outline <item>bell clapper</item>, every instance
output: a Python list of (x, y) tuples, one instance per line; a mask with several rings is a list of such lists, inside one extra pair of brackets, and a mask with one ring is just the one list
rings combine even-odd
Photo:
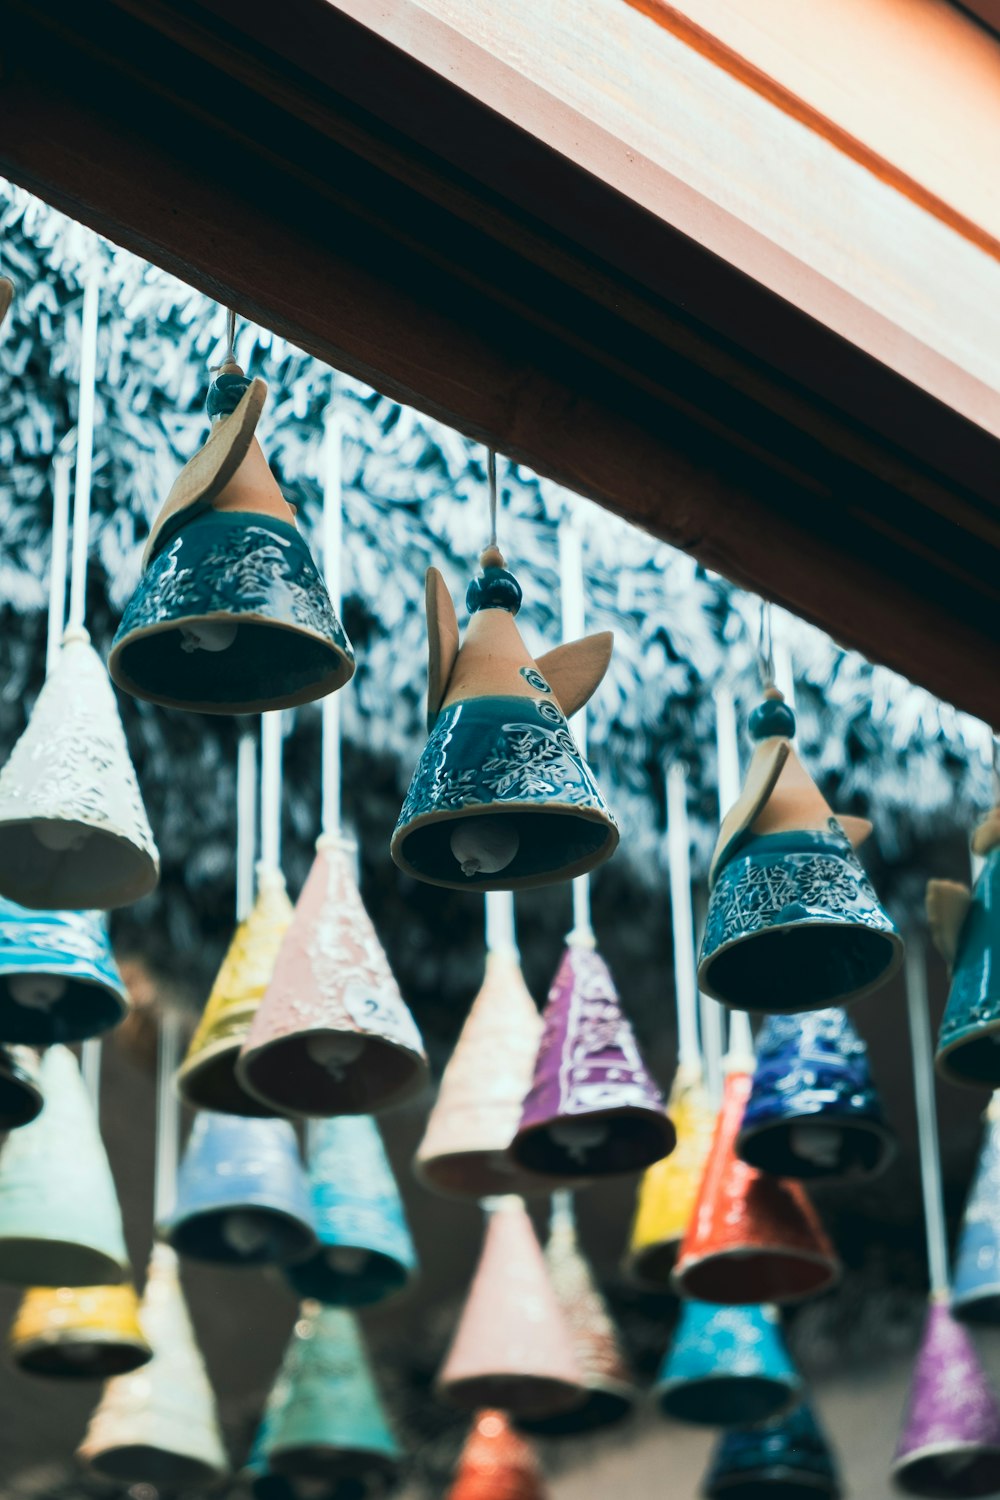
[(520, 841), (517, 831), (508, 819), (499, 817), (472, 817), (458, 820), (450, 836), (451, 851), (466, 876), (470, 878), (478, 874), (494, 874), (508, 867), (518, 852)]
[(189, 626), (180, 629), (181, 649), (188, 654), (201, 649), (211, 653), (219, 653), (231, 647), (237, 635), (238, 626), (235, 622), (204, 620), (195, 627)]
[(65, 995), (68, 981), (55, 975), (26, 973), (9, 976), (7, 983), (8, 991), (12, 1000), (17, 1004), (31, 1009), (44, 1010), (55, 1004)]
[(309, 1037), (306, 1043), (306, 1052), (310, 1059), (323, 1068), (336, 1079), (342, 1078), (348, 1067), (358, 1059), (366, 1044), (366, 1037), (351, 1033), (326, 1033)]
[(790, 1143), (792, 1151), (797, 1157), (825, 1168), (835, 1168), (839, 1157), (841, 1133), (835, 1126), (801, 1124), (790, 1127)]
[(222, 1236), (228, 1246), (244, 1257), (261, 1251), (268, 1242), (270, 1237), (269, 1231), (254, 1213), (236, 1210), (225, 1215), (222, 1230)]
[(572, 1160), (578, 1163), (584, 1162), (589, 1151), (605, 1143), (608, 1137), (608, 1124), (599, 1121), (577, 1120), (559, 1120), (550, 1125), (548, 1133), (555, 1144), (564, 1149)]
[(53, 852), (76, 852), (84, 847), (90, 835), (89, 830), (77, 824), (40, 819), (32, 822), (32, 832), (39, 843), (45, 848)]
[(348, 1276), (359, 1276), (366, 1271), (369, 1259), (369, 1252), (363, 1248), (350, 1246), (330, 1246), (325, 1252), (325, 1258), (332, 1271)]

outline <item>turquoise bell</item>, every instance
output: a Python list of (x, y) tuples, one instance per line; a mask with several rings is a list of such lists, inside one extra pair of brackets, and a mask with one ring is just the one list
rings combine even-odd
[(1000, 1086), (1000, 980), (994, 960), (1000, 950), (1000, 810), (995, 808), (973, 836), (973, 852), (983, 857), (983, 864), (971, 896), (967, 887), (954, 882), (930, 881), (927, 890), (928, 917), (935, 943), (951, 970), (951, 986), (940, 1028), (936, 1058), (936, 1070), (951, 1082), (973, 1086)]
[(954, 1316), (963, 1320), (985, 1323), (1000, 1323), (1000, 1094), (995, 1094), (986, 1112), (984, 1137), (975, 1174), (966, 1205), (954, 1263), (952, 1283), (951, 1309)]
[(400, 1464), (400, 1450), (386, 1418), (358, 1324), (348, 1311), (304, 1303), (268, 1405), (266, 1437), (262, 1453), (272, 1474), (295, 1480), (318, 1480), (341, 1486), (385, 1483), (395, 1476)]
[(663, 1413), (687, 1423), (720, 1427), (745, 1426), (770, 1420), (795, 1404), (802, 1394), (802, 1381), (792, 1362), (783, 1337), (779, 1312), (773, 1306), (729, 1306), (686, 1300), (681, 1303), (679, 1322), (656, 1381), (654, 1393)]
[(271, 1471), (267, 1456), (270, 1443), (270, 1405), (265, 1411), (258, 1426), (250, 1453), (243, 1467), (242, 1476), (249, 1486), (255, 1500), (297, 1500), (296, 1491), (292, 1481)]
[(99, 1034), (118, 1024), (128, 1012), (125, 988), (112, 953), (104, 916), (99, 912), (30, 910), (0, 897), (0, 1041), (44, 1047), (57, 1042), (78, 1042)]
[(767, 1426), (726, 1432), (715, 1450), (703, 1490), (706, 1500), (839, 1500), (842, 1491), (834, 1459), (829, 1444), (809, 1406), (804, 1402), (789, 1415)]
[(232, 1116), (203, 1111), (196, 1116), (179, 1170), (176, 1206), (163, 1231), (178, 1254), (199, 1260), (236, 1265), (281, 1264), (311, 1255), (317, 1244), (307, 1186), (294, 1130), (286, 1120)]
[(287, 1276), (300, 1296), (332, 1305), (359, 1306), (375, 1303), (400, 1292), (417, 1272), (416, 1255), (398, 1188), (375, 1119), (370, 1116), (345, 1116), (309, 1122), (308, 1173), (313, 1214), (321, 1249), (309, 1259), (288, 1267)]
[(128, 1259), (116, 1190), (92, 1105), (74, 1054), (58, 1045), (45, 1052), (38, 1075), (45, 1105), (36, 1119), (10, 1135), (0, 1154), (0, 1281), (22, 1286), (90, 1286), (120, 1283), (128, 1275)]

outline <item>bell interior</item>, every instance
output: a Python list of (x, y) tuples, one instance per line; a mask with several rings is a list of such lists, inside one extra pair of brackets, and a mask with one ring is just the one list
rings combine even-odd
[(15, 1077), (0, 1071), (0, 1130), (8, 1130), (25, 1125), (38, 1116), (42, 1107), (42, 1100), (39, 1092)]
[(469, 816), (502, 817), (510, 821), (518, 840), (517, 851), (510, 863), (499, 872), (464, 875), (449, 843), (458, 818), (447, 814), (436, 816), (407, 833), (401, 844), (401, 855), (419, 876), (460, 889), (508, 889), (520, 884), (542, 884), (563, 879), (566, 870), (585, 870), (598, 862), (612, 835), (605, 820), (587, 817), (569, 807), (564, 809), (510, 810), (501, 805), (477, 805), (468, 809)]
[(961, 1296), (953, 1296), (951, 1310), (954, 1316), (963, 1322), (987, 1326), (1000, 1324), (1000, 1287), (991, 1287), (979, 1295), (972, 1293)]
[(597, 1122), (606, 1121), (607, 1135), (603, 1142), (573, 1151), (556, 1139), (549, 1124), (519, 1135), (514, 1151), (517, 1161), (527, 1169), (552, 1178), (591, 1178), (595, 1176), (622, 1174), (639, 1170), (667, 1155), (673, 1144), (664, 1128), (666, 1120), (639, 1113), (602, 1116), (599, 1112), (572, 1118)]
[(65, 1346), (61, 1341), (48, 1343), (16, 1354), (16, 1362), (23, 1371), (51, 1378), (102, 1380), (137, 1369), (149, 1361), (150, 1353), (135, 1342), (95, 1341), (73, 1341), (73, 1358), (66, 1358)]
[(584, 1393), (560, 1379), (529, 1375), (488, 1373), (480, 1376), (473, 1376), (448, 1384), (445, 1393), (449, 1401), (465, 1410), (476, 1411), (488, 1408), (506, 1411), (517, 1418), (543, 1417), (579, 1404)]
[(215, 1471), (200, 1459), (147, 1444), (135, 1443), (108, 1448), (91, 1459), (93, 1470), (105, 1477), (130, 1483), (143, 1482), (159, 1487), (169, 1488), (206, 1483), (217, 1478)]
[(900, 1465), (896, 1471), (900, 1484), (908, 1493), (932, 1497), (948, 1496), (963, 1500), (967, 1497), (987, 1497), (1000, 1493), (1000, 1451), (978, 1449), (970, 1445), (964, 1453), (960, 1444), (950, 1451), (930, 1453), (916, 1456)]
[(749, 1426), (765, 1422), (777, 1416), (790, 1405), (793, 1393), (788, 1384), (762, 1375), (741, 1376), (714, 1375), (702, 1379), (680, 1381), (659, 1395), (660, 1406), (665, 1413), (687, 1423), (716, 1427)]
[[(881, 1164), (885, 1147), (884, 1138), (879, 1132), (862, 1124), (823, 1117), (806, 1117), (790, 1119), (760, 1128), (739, 1139), (739, 1155), (747, 1163), (774, 1176), (804, 1180), (871, 1175)], [(809, 1129), (813, 1123), (823, 1131), (837, 1131), (836, 1155), (823, 1164), (796, 1150), (793, 1135)]]
[(587, 1432), (612, 1425), (625, 1419), (634, 1410), (634, 1402), (623, 1393), (606, 1390), (591, 1390), (580, 1405), (544, 1418), (524, 1418), (518, 1423), (524, 1430), (540, 1436), (565, 1436)]
[(331, 1265), (323, 1252), (287, 1269), (289, 1278), (299, 1296), (338, 1306), (358, 1306), (371, 1305), (402, 1289), (407, 1279), (406, 1268), (392, 1256), (373, 1250), (368, 1250), (357, 1274), (350, 1274)]
[(344, 1483), (357, 1482), (363, 1485), (367, 1476), (377, 1479), (395, 1470), (398, 1466), (396, 1461), (387, 1455), (364, 1449), (353, 1449), (347, 1446), (339, 1447), (318, 1443), (285, 1448), (270, 1455), (270, 1466), (278, 1474), (293, 1479), (314, 1479), (338, 1483), (338, 1498)]
[(249, 1085), (274, 1108), (299, 1115), (322, 1117), (334, 1115), (375, 1113), (408, 1089), (417, 1065), (413, 1055), (376, 1037), (367, 1037), (359, 1055), (335, 1074), (309, 1055), (309, 1040), (325, 1035), (322, 1030), (313, 1030), (264, 1045), (244, 1060), (241, 1070)]
[(786, 1014), (825, 1008), (878, 983), (893, 963), (896, 948), (890, 936), (852, 923), (798, 921), (763, 929), (739, 939), (713, 957), (707, 967), (707, 984), (725, 1003), (751, 1011)]
[(727, 1500), (817, 1500), (818, 1495), (834, 1500), (840, 1495), (840, 1488), (834, 1480), (782, 1467), (776, 1467), (748, 1475), (726, 1476), (712, 1482), (708, 1493), (711, 1500), (718, 1496), (725, 1496)]
[(241, 1043), (238, 1039), (231, 1045), (220, 1049), (208, 1056), (199, 1055), (187, 1061), (180, 1073), (180, 1091), (187, 1102), (197, 1108), (244, 1117), (269, 1118), (274, 1116), (275, 1110), (243, 1089), (236, 1076), (235, 1067)]
[(957, 1044), (943, 1055), (942, 1066), (944, 1071), (962, 1082), (992, 1088), (1000, 1086), (1000, 1027), (973, 1035)]
[[(67, 910), (109, 909), (133, 902), (155, 886), (155, 870), (149, 855), (125, 838), (85, 823), (56, 819), (9, 821), (0, 826), (0, 849), (5, 870), (16, 873), (3, 894), (29, 908)], [(86, 837), (80, 849), (45, 849), (34, 831), (36, 822), (55, 824), (62, 830), (74, 826)]]
[(674, 1240), (644, 1247), (631, 1257), (631, 1273), (637, 1283), (650, 1290), (668, 1292), (671, 1287), (672, 1275), (680, 1243), (679, 1238)]
[[(52, 977), (66, 980), (66, 990), (59, 998), (43, 1007), (27, 1006), (15, 1001), (8, 983), (17, 973), (0, 973), (0, 1026), (5, 1042), (42, 1046), (82, 1041), (112, 1028), (123, 1018), (124, 1006), (117, 996), (97, 983), (62, 975), (53, 969)], [(0, 1077), (0, 1112), (5, 1109), (5, 1089), (10, 1085)]]
[(684, 1271), (681, 1277), (685, 1296), (720, 1305), (736, 1302), (743, 1304), (790, 1301), (818, 1293), (833, 1281), (832, 1269), (826, 1261), (788, 1251), (762, 1250), (709, 1256)]
[[(182, 1256), (214, 1263), (244, 1266), (284, 1263), (309, 1252), (310, 1243), (305, 1226), (291, 1216), (277, 1209), (235, 1201), (227, 1206), (195, 1213), (172, 1228), (169, 1237), (174, 1249)], [(252, 1220), (261, 1230), (264, 1237), (258, 1246), (242, 1251), (227, 1237), (227, 1221), (232, 1214), (239, 1214), (242, 1220)]]

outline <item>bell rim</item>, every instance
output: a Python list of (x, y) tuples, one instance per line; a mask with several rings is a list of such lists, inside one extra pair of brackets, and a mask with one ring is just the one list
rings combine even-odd
[[(675, 1236), (649, 1242), (626, 1252), (621, 1261), (622, 1272), (633, 1285), (654, 1294), (673, 1295), (672, 1284), (673, 1269), (685, 1231), (681, 1228)], [(642, 1266), (654, 1258), (658, 1260), (668, 1259), (665, 1278), (653, 1277), (643, 1272)]]
[[(8, 1341), (10, 1357), (24, 1373), (45, 1378), (76, 1380), (96, 1379), (103, 1380), (122, 1374), (131, 1373), (146, 1366), (153, 1358), (153, 1349), (140, 1333), (128, 1334), (115, 1334), (101, 1339), (93, 1330), (64, 1328), (44, 1331), (25, 1337), (12, 1334)], [(124, 1352), (132, 1351), (137, 1357), (133, 1362), (110, 1369), (102, 1369), (97, 1359), (92, 1366), (81, 1367), (69, 1362), (62, 1369), (39, 1367), (32, 1362), (35, 1356), (55, 1351), (67, 1344), (91, 1344), (100, 1351), (116, 1348)]]
[[(867, 929), (871, 934), (884, 940), (892, 950), (889, 962), (874, 979), (851, 991), (832, 997), (826, 997), (812, 1004), (804, 1003), (801, 996), (786, 1008), (778, 1009), (771, 1007), (763, 1010), (757, 1005), (749, 1006), (727, 999), (710, 982), (709, 971), (719, 957), (739, 946), (776, 931), (776, 923), (733, 936), (699, 959), (697, 975), (699, 990), (728, 1009), (755, 1014), (785, 1016), (833, 1008), (845, 1008), (867, 997), (883, 987), (894, 977), (902, 965), (905, 954), (905, 941), (894, 926), (889, 929)], [(809, 916), (791, 924), (797, 932), (809, 928), (824, 928), (839, 927), (854, 933), (860, 924), (846, 921), (840, 916)]]
[[(420, 1279), (419, 1265), (406, 1266), (396, 1257), (385, 1251), (373, 1250), (369, 1246), (348, 1248), (363, 1248), (370, 1254), (401, 1269), (403, 1273), (401, 1280), (376, 1296), (346, 1300), (324, 1295), (313, 1290), (304, 1290), (296, 1278), (296, 1272), (304, 1272), (314, 1257), (305, 1262), (297, 1262), (283, 1267), (287, 1278), (298, 1295), (304, 1299), (316, 1300), (325, 1306), (349, 1309), (379, 1306), (391, 1302), (397, 1302), (411, 1294)], [(349, 1282), (351, 1277), (328, 1270), (331, 1280)], [(333, 1247), (321, 1240), (320, 1245), (321, 1252)]]
[(182, 1454), (153, 1442), (120, 1443), (90, 1452), (85, 1442), (78, 1451), (85, 1464), (97, 1474), (113, 1480), (131, 1482), (151, 1482), (147, 1458), (134, 1457), (131, 1462), (125, 1458), (125, 1466), (119, 1466), (114, 1455), (154, 1455), (156, 1463), (168, 1462), (156, 1471), (156, 1483), (160, 1485), (192, 1486), (219, 1480), (225, 1476), (227, 1471), (225, 1466), (191, 1454)]
[(397, 825), (390, 840), (390, 856), (399, 869), (422, 883), (471, 893), (542, 888), (547, 885), (560, 884), (592, 871), (616, 853), (620, 840), (620, 829), (607, 810), (557, 802), (545, 804), (542, 810), (553, 817), (573, 817), (600, 824), (606, 829), (606, 838), (598, 848), (569, 865), (560, 867), (558, 872), (551, 871), (504, 880), (502, 871), (497, 872), (497, 877), (448, 879), (429, 875), (417, 870), (405, 856), (401, 845), (414, 832), (430, 823), (456, 822), (467, 817), (488, 817), (512, 813), (536, 813), (540, 810), (538, 802), (518, 800), (492, 804), (472, 804), (463, 807), (419, 813), (404, 825)]
[[(275, 1477), (288, 1479), (301, 1478), (335, 1479), (349, 1477), (356, 1473), (359, 1464), (363, 1463), (367, 1471), (390, 1477), (398, 1472), (402, 1463), (402, 1456), (398, 1450), (390, 1454), (383, 1448), (352, 1447), (299, 1441), (280, 1448), (268, 1448), (267, 1465)], [(319, 1454), (314, 1467), (303, 1466), (303, 1459)]]
[[(995, 1494), (1000, 1483), (1000, 1443), (983, 1443), (969, 1440), (958, 1442), (939, 1441), (922, 1445), (894, 1458), (889, 1470), (889, 1477), (894, 1480), (908, 1469), (918, 1464), (960, 1452), (996, 1460), (998, 1467), (996, 1479), (991, 1484), (989, 1489), (972, 1492), (985, 1498)], [(910, 1490), (911, 1493), (932, 1497), (940, 1494), (940, 1489)]]
[[(539, 1436), (572, 1436), (581, 1432), (601, 1430), (625, 1422), (637, 1412), (641, 1395), (637, 1387), (624, 1381), (594, 1379), (586, 1381), (586, 1393), (582, 1402), (561, 1412), (553, 1413), (547, 1417), (533, 1417), (513, 1418), (519, 1430)], [(594, 1408), (597, 1402), (613, 1402), (615, 1414), (596, 1418)], [(579, 1422), (579, 1427), (561, 1425)], [(613, 1408), (608, 1405), (604, 1409), (609, 1412)]]
[[(318, 1236), (294, 1210), (278, 1207), (268, 1201), (256, 1201), (249, 1195), (238, 1203), (208, 1204), (193, 1209), (163, 1226), (161, 1232), (169, 1245), (182, 1260), (196, 1261), (200, 1264), (211, 1264), (250, 1270), (269, 1265), (281, 1267), (293, 1266), (311, 1257), (320, 1246)], [(299, 1232), (299, 1240), (303, 1247), (279, 1258), (258, 1259), (233, 1253), (207, 1254), (198, 1253), (185, 1244), (178, 1243), (193, 1221), (223, 1217), (235, 1210), (266, 1210), (269, 1217), (281, 1219), (286, 1225)]]
[[(843, 1272), (842, 1263), (819, 1251), (784, 1249), (778, 1253), (759, 1246), (733, 1246), (688, 1257), (684, 1263), (678, 1258), (672, 1277), (672, 1283), (675, 1293), (686, 1299), (706, 1302), (718, 1305), (727, 1303), (737, 1306), (756, 1306), (768, 1303), (780, 1306), (794, 1305), (825, 1293), (840, 1282)], [(734, 1297), (730, 1289), (723, 1298), (712, 1295), (704, 1295), (690, 1286), (691, 1273), (697, 1273), (708, 1262), (727, 1260), (743, 1261), (767, 1255), (771, 1260), (809, 1265), (827, 1270), (827, 1278), (799, 1292), (779, 1296), (772, 1292), (764, 1296)]]
[(234, 1062), (231, 1072), (236, 1091), (249, 1107), (234, 1108), (230, 1103), (206, 1095), (200, 1096), (191, 1090), (191, 1081), (211, 1065), (219, 1062), (228, 1052), (238, 1055), (243, 1042), (224, 1039), (207, 1043), (193, 1056), (187, 1056), (181, 1064), (174, 1078), (175, 1091), (180, 1099), (195, 1109), (244, 1118), (284, 1118), (283, 1114), (264, 1107), (260, 1100), (246, 1092), (239, 1083)]
[[(440, 1196), (457, 1201), (467, 1201), (510, 1194), (527, 1197), (549, 1194), (560, 1186), (559, 1181), (543, 1176), (530, 1175), (519, 1168), (514, 1172), (494, 1166), (480, 1177), (475, 1187), (459, 1189), (444, 1187), (434, 1178), (433, 1169), (437, 1163), (453, 1164), (460, 1160), (505, 1157), (505, 1152), (498, 1150), (473, 1149), (433, 1153), (424, 1159), (417, 1153), (411, 1161), (411, 1172), (424, 1187)], [(584, 1180), (577, 1179), (575, 1184), (582, 1187)]]
[[(794, 1410), (801, 1402), (804, 1392), (804, 1382), (793, 1372), (789, 1377), (779, 1378), (762, 1371), (751, 1374), (740, 1374), (716, 1370), (693, 1376), (678, 1376), (656, 1382), (651, 1392), (661, 1412), (687, 1425), (738, 1430), (753, 1428), (778, 1419)], [(723, 1383), (744, 1387), (749, 1381), (783, 1392), (783, 1399), (769, 1414), (740, 1422), (720, 1423), (718, 1415), (706, 1410), (705, 1416), (682, 1415), (667, 1403), (677, 1389), (695, 1386), (708, 1392)]]
[(23, 1080), (13, 1079), (23, 1099), (33, 1107), (30, 1114), (19, 1114), (15, 1120), (10, 1113), (0, 1112), (0, 1133), (22, 1128), (37, 1119), (44, 1106), (44, 1098), (40, 1089)]
[[(884, 1119), (839, 1117), (829, 1118), (829, 1123), (844, 1131), (875, 1136), (879, 1139), (881, 1148), (877, 1163), (870, 1169), (851, 1172), (817, 1172), (801, 1177), (785, 1170), (778, 1175), (786, 1179), (836, 1184), (870, 1181), (886, 1171), (898, 1154), (898, 1138)], [(767, 1166), (744, 1154), (744, 1143), (756, 1141), (777, 1129), (790, 1127), (798, 1123), (808, 1123), (822, 1116), (820, 1111), (789, 1115), (779, 1120), (763, 1122), (741, 1129), (736, 1139), (735, 1150), (740, 1160), (759, 1171), (771, 1172)]]
[(749, 1481), (756, 1483), (773, 1483), (789, 1475), (794, 1476), (794, 1481), (801, 1486), (814, 1489), (826, 1496), (828, 1500), (839, 1500), (844, 1492), (836, 1474), (818, 1475), (806, 1469), (797, 1467), (794, 1462), (782, 1463), (771, 1462), (759, 1467), (711, 1479), (704, 1492), (709, 1500), (715, 1500), (715, 1497)]
[[(410, 1102), (426, 1089), (430, 1080), (430, 1068), (425, 1054), (411, 1046), (374, 1033), (363, 1032), (358, 1028), (318, 1026), (307, 1028), (292, 1035), (271, 1038), (250, 1048), (245, 1041), (241, 1048), (234, 1067), (235, 1079), (245, 1092), (280, 1116), (292, 1119), (329, 1119), (343, 1116), (377, 1115), (388, 1112)], [(276, 1102), (278, 1095), (268, 1095), (267, 1090), (254, 1083), (251, 1071), (255, 1062), (277, 1049), (301, 1044), (303, 1038), (345, 1035), (363, 1035), (367, 1048), (376, 1047), (410, 1059), (412, 1066), (406, 1079), (377, 1103), (369, 1101), (352, 1108), (345, 1108), (341, 1100), (331, 1109), (298, 1108), (292, 1103)]]
[(86, 903), (77, 905), (49, 894), (43, 903), (23, 892), (15, 891), (7, 870), (0, 881), (0, 896), (33, 911), (42, 912), (112, 910), (137, 902), (152, 893), (158, 887), (160, 876), (160, 862), (157, 852), (141, 849), (125, 830), (91, 824), (79, 819), (39, 818), (26, 816), (6, 817), (0, 814), (0, 850), (7, 832), (42, 822), (78, 827), (91, 838), (100, 838), (108, 841), (128, 856), (126, 871), (116, 883), (91, 892)]
[[(558, 1405), (546, 1405), (545, 1413), (553, 1415), (582, 1405), (586, 1396), (585, 1385), (560, 1376), (508, 1371), (496, 1371), (448, 1379), (438, 1378), (433, 1387), (439, 1396), (461, 1410), (472, 1413), (488, 1408), (501, 1410), (517, 1422), (523, 1416), (539, 1415), (536, 1407), (530, 1410), (516, 1406), (510, 1400), (510, 1387), (516, 1384), (535, 1392), (539, 1400), (557, 1401)], [(505, 1400), (488, 1399), (480, 1388), (500, 1384), (507, 1393)]]
[[(975, 1288), (961, 1292), (953, 1286), (949, 1306), (953, 1317), (960, 1321), (984, 1325), (1000, 1325), (1000, 1279), (989, 1282), (985, 1282)], [(995, 1308), (994, 1316), (984, 1316), (973, 1311), (980, 1304), (992, 1304)]]
[(1000, 1036), (1000, 1013), (992, 1020), (967, 1026), (961, 1033), (944, 1045), (939, 1045), (935, 1053), (934, 1066), (939, 1077), (954, 1085), (972, 1089), (995, 1088), (1000, 1087), (1000, 1047), (997, 1048), (998, 1056), (997, 1076), (995, 1081), (975, 1077), (953, 1070), (949, 1062), (951, 1055), (971, 1042)]
[[(668, 1114), (651, 1106), (625, 1105), (612, 1108), (605, 1108), (576, 1112), (564, 1115), (556, 1114), (525, 1127), (519, 1127), (508, 1149), (508, 1155), (520, 1171), (549, 1182), (565, 1183), (575, 1186), (607, 1178), (615, 1178), (634, 1175), (661, 1161), (665, 1161), (673, 1152), (677, 1143), (676, 1131)], [(524, 1141), (534, 1137), (562, 1120), (590, 1120), (596, 1116), (606, 1119), (633, 1118), (656, 1121), (662, 1139), (671, 1141), (669, 1147), (661, 1155), (648, 1159), (643, 1159), (614, 1170), (595, 1170), (554, 1174), (537, 1172), (523, 1160), (519, 1149)]]
[[(0, 1235), (0, 1285), (13, 1286), (28, 1290), (37, 1285), (75, 1288), (85, 1288), (104, 1285), (116, 1286), (129, 1281), (131, 1273), (126, 1262), (112, 1253), (89, 1244), (28, 1234)], [(58, 1245), (72, 1252), (67, 1263), (85, 1268), (67, 1276), (64, 1271), (53, 1279), (40, 1281), (38, 1277), (50, 1274), (47, 1265), (38, 1266), (37, 1257), (39, 1245), (48, 1250)], [(36, 1256), (34, 1272), (27, 1276), (13, 1276), (3, 1269), (9, 1251), (30, 1256), (33, 1248)]]
[[(40, 969), (33, 971), (41, 975), (66, 978), (68, 982), (94, 990), (108, 999), (108, 1019), (99, 1025), (89, 1024), (85, 1026), (67, 1024), (61, 1017), (58, 1029), (51, 1024), (52, 1014), (47, 1012), (49, 1024), (43, 1035), (40, 1022), (46, 1018), (46, 1012), (39, 1012), (39, 1030), (29, 1035), (23, 1033), (15, 1040), (2, 1036), (7, 1027), (5, 1017), (10, 1009), (16, 1009), (27, 1022), (31, 1032), (32, 1012), (0, 996), (0, 1048), (22, 1045), (43, 1048), (59, 1044), (70, 1045), (107, 1034), (125, 1021), (131, 1012), (131, 1007), (124, 993), (105, 981), (53, 969)], [(14, 971), (0, 973), (0, 984), (9, 977), (14, 977)], [(71, 1017), (79, 1007), (73, 1005), (70, 1012)]]

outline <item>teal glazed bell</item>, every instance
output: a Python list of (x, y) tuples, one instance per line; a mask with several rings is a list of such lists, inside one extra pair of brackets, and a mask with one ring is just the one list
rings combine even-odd
[(789, 1415), (769, 1425), (726, 1432), (715, 1450), (703, 1490), (706, 1500), (839, 1500), (842, 1490), (832, 1451), (809, 1406), (804, 1401)]
[(559, 882), (588, 871), (614, 853), (620, 835), (592, 773), (572, 738), (567, 722), (599, 685), (611, 658), (610, 632), (560, 647), (535, 661), (528, 653), (515, 622), (522, 591), (493, 546), (481, 555), (482, 575), (471, 583), (466, 601), (472, 618), (461, 648), (456, 614), (444, 580), (433, 567), (427, 574), (429, 662), (428, 713), (430, 735), (417, 766), (391, 842), (392, 858), (407, 874), (429, 883), (463, 890), (518, 889)]
[(208, 713), (243, 714), (296, 706), (341, 688), (354, 672), (354, 655), (309, 550), (296, 527), (294, 510), (284, 499), (254, 435), (267, 392), (263, 380), (248, 381), (236, 364), (228, 363), (210, 387), (208, 407), (214, 426), (207, 441), (178, 477), (153, 528), (143, 559), (144, 572), (114, 639), (108, 665), (113, 680), (127, 693), (164, 705)]
[(864, 819), (835, 816), (789, 744), (795, 717), (780, 699), (768, 698), (750, 717), (750, 730), (757, 743), (741, 797), (724, 819), (710, 870), (710, 899), (699, 963), (699, 985), (705, 993), (737, 1009), (781, 1014), (826, 1008), (856, 1001), (887, 982), (902, 961), (903, 944), (854, 851), (872, 830)]
[(346, 1487), (385, 1484), (395, 1476), (401, 1460), (400, 1449), (387, 1420), (358, 1324), (350, 1312), (313, 1303), (304, 1303), (268, 1406), (268, 1433), (264, 1452), (271, 1473), (297, 1481), (315, 1480)]
[(308, 1173), (313, 1213), (321, 1248), (313, 1257), (287, 1268), (288, 1277), (299, 1295), (332, 1305), (363, 1306), (383, 1300), (404, 1289), (416, 1272), (416, 1257), (397, 1183), (388, 1161), (376, 1121), (370, 1116), (348, 1116), (311, 1122), (309, 1129)]
[(737, 1154), (750, 1165), (778, 1177), (809, 1180), (856, 1179), (878, 1175), (895, 1154), (895, 1139), (883, 1115), (880, 1099), (871, 1078), (865, 1045), (842, 1010), (834, 1008), (790, 1016), (768, 1016), (758, 1035), (756, 1069), (737, 1144)]
[(951, 986), (940, 1028), (936, 1058), (937, 1071), (951, 1082), (975, 1087), (1000, 1085), (1000, 979), (994, 959), (1000, 949), (1000, 809), (994, 809), (975, 833), (972, 842), (973, 852), (984, 859), (973, 893), (958, 883), (931, 880), (926, 891), (928, 916), (935, 943), (951, 970)]
[(681, 1304), (678, 1324), (657, 1378), (655, 1394), (663, 1413), (684, 1422), (717, 1427), (747, 1426), (771, 1420), (794, 1405), (801, 1397), (802, 1383), (785, 1345), (778, 1310), (770, 1305), (727, 1306), (684, 1299)]
[(955, 1260), (952, 1284), (951, 1309), (954, 1316), (966, 1321), (1000, 1324), (1000, 1095), (995, 1093), (986, 1112), (984, 1138), (975, 1174), (966, 1204)]
[(0, 1154), (0, 1281), (21, 1286), (89, 1286), (120, 1283), (129, 1271), (121, 1215), (114, 1183), (94, 1112), (74, 1055), (59, 1045), (45, 1052), (38, 1074), (44, 1105), (36, 1120), (10, 1135)]
[(77, 1042), (99, 1034), (118, 1024), (127, 1015), (128, 1005), (124, 984), (114, 961), (104, 916), (99, 912), (30, 910), (0, 897), (0, 1041), (42, 1047), (58, 1042)]
[(317, 1246), (307, 1186), (293, 1127), (285, 1120), (224, 1115), (205, 1111), (197, 1114), (179, 1170), (176, 1206), (165, 1228), (165, 1236), (178, 1254), (199, 1260), (236, 1265), (281, 1264), (309, 1256)]

